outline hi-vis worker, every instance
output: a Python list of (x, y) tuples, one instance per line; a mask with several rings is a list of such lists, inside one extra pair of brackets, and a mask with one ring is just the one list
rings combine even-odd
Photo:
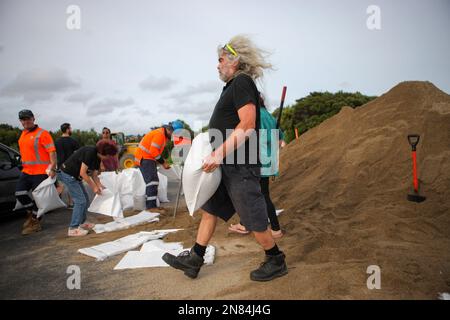
[(139, 168), (144, 178), (146, 185), (146, 207), (147, 211), (154, 212), (165, 213), (164, 209), (160, 207), (157, 207), (157, 197), (159, 181), (157, 170), (157, 162), (162, 165), (165, 169), (169, 169), (171, 167), (168, 163), (162, 156), (166, 144), (171, 138), (174, 131), (183, 128), (183, 123), (178, 120), (172, 122), (168, 125), (164, 125), (160, 128), (148, 132), (141, 140), (138, 147), (135, 152), (135, 163)]
[(23, 226), (22, 234), (25, 235), (40, 231), (41, 229), (40, 220), (37, 216), (37, 207), (34, 201), (29, 197), (28, 193), (33, 190), (43, 181), (49, 176), (54, 177), (56, 173), (57, 158), (55, 146), (51, 135), (34, 123), (35, 119), (33, 113), (29, 110), (23, 110), (19, 112), (19, 119), (24, 129), (19, 139), (19, 145), (23, 169), (16, 187), (15, 195), (17, 199), (27, 210), (27, 218)]

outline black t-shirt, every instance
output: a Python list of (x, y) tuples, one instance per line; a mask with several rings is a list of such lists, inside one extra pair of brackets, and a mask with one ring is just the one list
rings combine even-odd
[(60, 138), (56, 140), (55, 144), (57, 155), (57, 162), (58, 168), (61, 168), (61, 166), (78, 148), (79, 150), (79, 145), (77, 141), (70, 137), (60, 137)]
[(80, 170), (83, 162), (87, 166), (89, 170), (100, 170), (100, 160), (97, 155), (97, 151), (95, 146), (84, 146), (79, 149), (74, 153), (66, 160), (62, 166), (62, 171), (72, 176), (81, 181), (82, 179), (80, 176)]
[[(259, 99), (259, 95), (255, 84), (250, 76), (244, 74), (240, 74), (228, 82), (223, 89), (222, 93), (219, 100), (216, 105), (209, 122), (209, 126), (211, 139), (211, 143), (214, 149), (220, 146), (232, 132), (230, 129), (235, 129), (240, 122), (238, 110), (249, 103), (253, 103), (256, 107), (256, 126), (255, 131), (251, 137), (240, 148), (234, 152), (234, 159), (232, 154), (228, 156), (224, 160), (224, 164), (243, 164), (260, 166), (259, 155), (258, 130), (260, 126)], [(214, 138), (214, 133), (210, 129), (217, 129), (223, 135), (223, 141)]]

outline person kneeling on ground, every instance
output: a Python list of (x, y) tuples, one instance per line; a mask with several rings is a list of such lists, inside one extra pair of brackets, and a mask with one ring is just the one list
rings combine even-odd
[[(68, 236), (86, 236), (95, 225), (86, 221), (87, 210), (89, 205), (89, 197), (83, 185), (84, 180), (95, 193), (100, 194), (105, 187), (100, 183), (98, 176), (101, 161), (115, 156), (118, 151), (117, 147), (111, 141), (103, 140), (98, 142), (96, 146), (86, 146), (79, 149), (73, 154), (62, 164), (61, 169), (56, 175), (67, 187), (74, 203), (72, 217), (68, 232)], [(88, 170), (92, 171), (92, 179), (88, 174)]]

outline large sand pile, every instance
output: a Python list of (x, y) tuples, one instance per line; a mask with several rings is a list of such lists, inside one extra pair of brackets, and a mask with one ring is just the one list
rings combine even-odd
[[(383, 95), (358, 109), (344, 107), (340, 113), (303, 135), (284, 149), (281, 155), (281, 175), (272, 185), (271, 194), (278, 207), (283, 207), (287, 212), (281, 221), (287, 231), (287, 236), (283, 241), (289, 255), (290, 266), (303, 269), (296, 281), (302, 283), (301, 276), (316, 280), (314, 287), (303, 297), (364, 298), (437, 298), (437, 292), (450, 291), (450, 96), (441, 91), (429, 82), (402, 82)], [(412, 189), (412, 172), (411, 149), (406, 136), (412, 132), (422, 135), (417, 149), (419, 178), (421, 182), (421, 193), (428, 198), (425, 202), (419, 204), (406, 201), (406, 196)], [(382, 290), (370, 291), (364, 286), (366, 267), (370, 265), (378, 265), (381, 269)]]

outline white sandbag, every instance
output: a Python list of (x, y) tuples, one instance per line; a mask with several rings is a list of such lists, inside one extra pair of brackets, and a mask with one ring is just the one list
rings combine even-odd
[(123, 212), (119, 194), (118, 193), (114, 193), (108, 189), (104, 189), (101, 194), (97, 194), (91, 203), (88, 209), (89, 212), (97, 213), (109, 216), (116, 218), (123, 218)]
[(115, 172), (103, 172), (99, 175), (99, 179), (101, 183), (105, 188), (100, 195), (96, 195), (90, 205), (88, 209), (91, 212), (97, 213), (109, 216), (116, 218), (123, 218), (123, 209), (120, 197), (120, 191), (121, 187), (120, 182), (120, 175)]
[(134, 199), (132, 194), (123, 194), (125, 195), (120, 195), (120, 201), (122, 208), (123, 211), (128, 210), (133, 210), (134, 208)]
[(133, 185), (132, 187), (134, 196), (141, 196), (146, 194), (146, 184), (143, 176), (140, 170), (141, 169), (134, 169), (135, 171), (133, 178)]
[(148, 232), (139, 232), (139, 233), (130, 235), (113, 241), (90, 247), (86, 248), (79, 249), (78, 252), (95, 258), (100, 261), (104, 260), (115, 255), (117, 255), (136, 248), (148, 241), (152, 239), (159, 239), (161, 236), (161, 234)]
[(158, 198), (162, 203), (169, 202), (170, 202), (167, 196), (168, 188), (168, 179), (165, 175), (161, 174), (158, 172), (159, 183), (158, 188)]
[[(188, 249), (184, 249), (180, 243), (166, 243), (161, 240), (153, 240), (143, 244), (141, 251), (129, 251), (114, 268), (114, 270), (132, 269), (154, 267), (166, 267), (170, 266), (161, 258), (167, 252), (176, 256), (185, 250), (190, 250)], [(214, 261), (215, 251), (215, 247), (211, 245), (208, 245), (205, 252), (204, 261), (204, 265), (212, 265)]]
[(182, 242), (165, 242), (162, 240), (153, 240), (143, 244), (140, 251), (143, 252), (149, 252), (158, 251), (162, 250), (166, 252), (173, 251), (177, 251), (182, 252), (183, 248)]
[(211, 154), (212, 150), (209, 140), (209, 133), (201, 133), (196, 136), (192, 142), (192, 145), (186, 159), (184, 166), (182, 178), (182, 182), (186, 203), (191, 216), (192, 216), (194, 212), (207, 202), (216, 191), (221, 181), (221, 171), (220, 167), (215, 170), (211, 173), (207, 173), (202, 170), (203, 160), (206, 157)]
[(450, 293), (440, 293), (438, 297), (439, 300), (450, 300)]
[(170, 169), (166, 169), (161, 166), (159, 167), (158, 168), (159, 173), (160, 173), (166, 176), (169, 180), (174, 181), (179, 181), (181, 178), (181, 168), (179, 165), (173, 164)]
[(145, 211), (139, 212), (139, 214), (124, 218), (119, 218), (114, 221), (104, 224), (96, 224), (93, 230), (97, 233), (110, 232), (115, 231), (122, 230), (146, 223), (155, 222), (159, 221), (159, 213), (153, 213)]
[(136, 171), (136, 169), (132, 168), (128, 168), (130, 169), (125, 169), (118, 173), (116, 182), (118, 185), (118, 190), (121, 195), (132, 194), (133, 194), (133, 181), (135, 177)]
[(141, 211), (146, 209), (146, 195), (134, 195), (133, 198), (133, 209), (139, 211)]
[(38, 208), (37, 217), (39, 217), (48, 212), (55, 209), (66, 207), (65, 203), (61, 200), (54, 184), (57, 179), (49, 177), (40, 183), (32, 193), (35, 203)]
[(78, 252), (82, 254), (90, 256), (100, 261), (104, 260), (115, 255), (117, 255), (136, 248), (148, 241), (153, 240), (160, 239), (164, 237), (169, 233), (177, 231), (181, 229), (170, 229), (168, 230), (156, 230), (149, 232), (141, 232), (123, 237), (114, 241), (108, 242), (98, 245), (86, 248), (79, 249)]

